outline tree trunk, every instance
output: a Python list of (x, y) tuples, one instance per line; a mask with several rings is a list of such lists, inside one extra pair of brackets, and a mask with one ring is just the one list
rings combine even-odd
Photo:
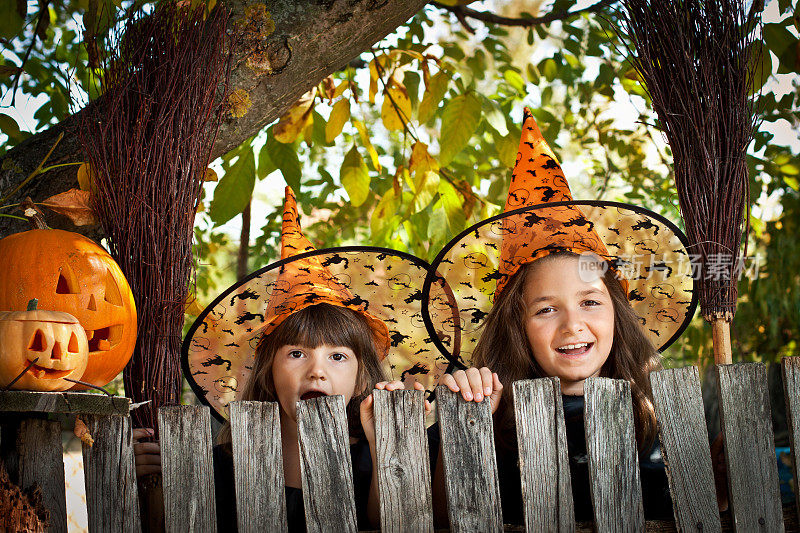
[[(212, 159), (226, 153), (279, 117), (302, 95), (331, 73), (338, 70), (411, 17), (426, 4), (425, 0), (280, 0), (271, 1), (266, 8), (274, 23), (274, 31), (267, 33), (268, 24), (248, 24), (255, 6), (264, 5), (246, 0), (228, 0), (225, 4), (232, 12), (230, 29), (235, 41), (229, 91), (242, 91), (249, 99), (250, 105), (245, 114), (237, 118), (228, 113), (222, 124), (212, 152)], [(65, 133), (44, 166), (82, 161), (83, 157), (75, 130), (80, 121), (81, 112), (27, 139), (0, 158), (0, 199), (10, 193), (38, 166), (55, 143), (60, 133)], [(77, 165), (52, 170), (33, 179), (4, 202), (15, 203), (30, 195), (37, 202), (77, 186)], [(48, 212), (47, 221), (50, 226), (78, 232), (97, 238), (99, 228), (74, 227), (66, 217)], [(25, 222), (0, 216), (0, 237), (26, 229)], [(103, 105), (100, 98), (89, 106)]]

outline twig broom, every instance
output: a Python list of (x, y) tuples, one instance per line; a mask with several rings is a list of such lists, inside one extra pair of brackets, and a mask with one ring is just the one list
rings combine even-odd
[(757, 22), (758, 0), (748, 14), (742, 0), (624, 0), (622, 32), (632, 62), (645, 84), (663, 131), (672, 150), (679, 205), (691, 246), (690, 250), (699, 265), (699, 297), (703, 316), (712, 325), (715, 363), (731, 363), (730, 325), (736, 310), (738, 277), (747, 251), (746, 235), (749, 229), (749, 181), (745, 152), (752, 139), (757, 123), (752, 88), (758, 51), (754, 45)]

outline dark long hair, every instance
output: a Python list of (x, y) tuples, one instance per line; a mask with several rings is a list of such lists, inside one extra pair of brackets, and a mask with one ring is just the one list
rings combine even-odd
[[(347, 406), (347, 416), (350, 435), (354, 437), (363, 437), (363, 430), (360, 423), (360, 404), (372, 391), (376, 383), (386, 380), (371, 330), (365, 318), (351, 309), (325, 303), (307, 307), (290, 315), (260, 342), (256, 351), (254, 368), (238, 400), (278, 401), (272, 374), (272, 367), (275, 355), (283, 345), (298, 345), (313, 348), (323, 345), (348, 347), (353, 350), (358, 361), (358, 372), (354, 394)], [(219, 443), (230, 442), (230, 423), (226, 421), (218, 438)]]
[[(502, 397), (495, 416), (495, 426), (498, 443), (506, 447), (515, 447), (516, 439), (513, 399), (510, 385), (517, 380), (547, 377), (536, 361), (525, 332), (524, 321), (526, 310), (523, 296), (525, 284), (533, 263), (528, 263), (520, 268), (511, 278), (495, 303), (483, 326), (484, 330), (474, 351), (473, 364), (478, 367), (486, 366), (496, 373), (508, 391)], [(634, 420), (638, 447), (641, 452), (651, 448), (657, 433), (649, 376), (650, 371), (660, 368), (658, 354), (642, 330), (637, 317), (613, 269), (608, 269), (602, 279), (611, 296), (614, 312), (614, 337), (610, 355), (601, 369), (600, 376), (627, 380), (631, 386)], [(576, 253), (562, 252), (544, 257), (536, 261), (546, 261), (558, 257), (577, 257)]]

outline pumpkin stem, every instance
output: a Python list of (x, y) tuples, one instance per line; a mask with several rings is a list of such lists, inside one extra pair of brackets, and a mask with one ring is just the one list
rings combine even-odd
[(26, 197), (24, 201), (19, 204), (25, 217), (30, 223), (33, 229), (50, 229), (44, 219), (40, 210), (35, 205), (30, 197)]
[(38, 300), (39, 299), (34, 298), (30, 300), (29, 301), (27, 307), (27, 311), (33, 311), (37, 310)]

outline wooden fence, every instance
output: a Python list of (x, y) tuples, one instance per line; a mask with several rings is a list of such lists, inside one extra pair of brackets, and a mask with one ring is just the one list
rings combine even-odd
[[(653, 372), (651, 380), (674, 508), (674, 522), (644, 521), (629, 385), (623, 381), (600, 378), (588, 380), (585, 390), (585, 425), (595, 523), (577, 525), (574, 520), (563, 410), (558, 379), (549, 378), (513, 383), (526, 531), (769, 531), (797, 531), (799, 510), (781, 507), (765, 366), (759, 362), (717, 366), (722, 426), (725, 440), (731, 510), (721, 517), (717, 509), (709, 447), (697, 368), (691, 367)], [(60, 422), (44, 419), (40, 413), (79, 413), (94, 438), (94, 446), (83, 445), (89, 531), (141, 531), (127, 399), (76, 393), (4, 392), (0, 394), (3, 428), (0, 451), (11, 478), (25, 489), (38, 484), (51, 515), (51, 531), (66, 531), (66, 520)], [(382, 531), (433, 531), (431, 480), (421, 391), (376, 391), (375, 402), (381, 525)], [(503, 524), (489, 403), (468, 403), (440, 388), (437, 402), (451, 531), (503, 531)], [(357, 531), (344, 404), (341, 397), (324, 397), (302, 402), (298, 410), (303, 490), (308, 531)], [(207, 407), (177, 406), (159, 410), (166, 526), (168, 531), (216, 531), (210, 417)], [(274, 531), (286, 528), (278, 407), (276, 403), (234, 402), (231, 410), (237, 514), (241, 531)], [(782, 360), (793, 462), (800, 437), (800, 357)]]

